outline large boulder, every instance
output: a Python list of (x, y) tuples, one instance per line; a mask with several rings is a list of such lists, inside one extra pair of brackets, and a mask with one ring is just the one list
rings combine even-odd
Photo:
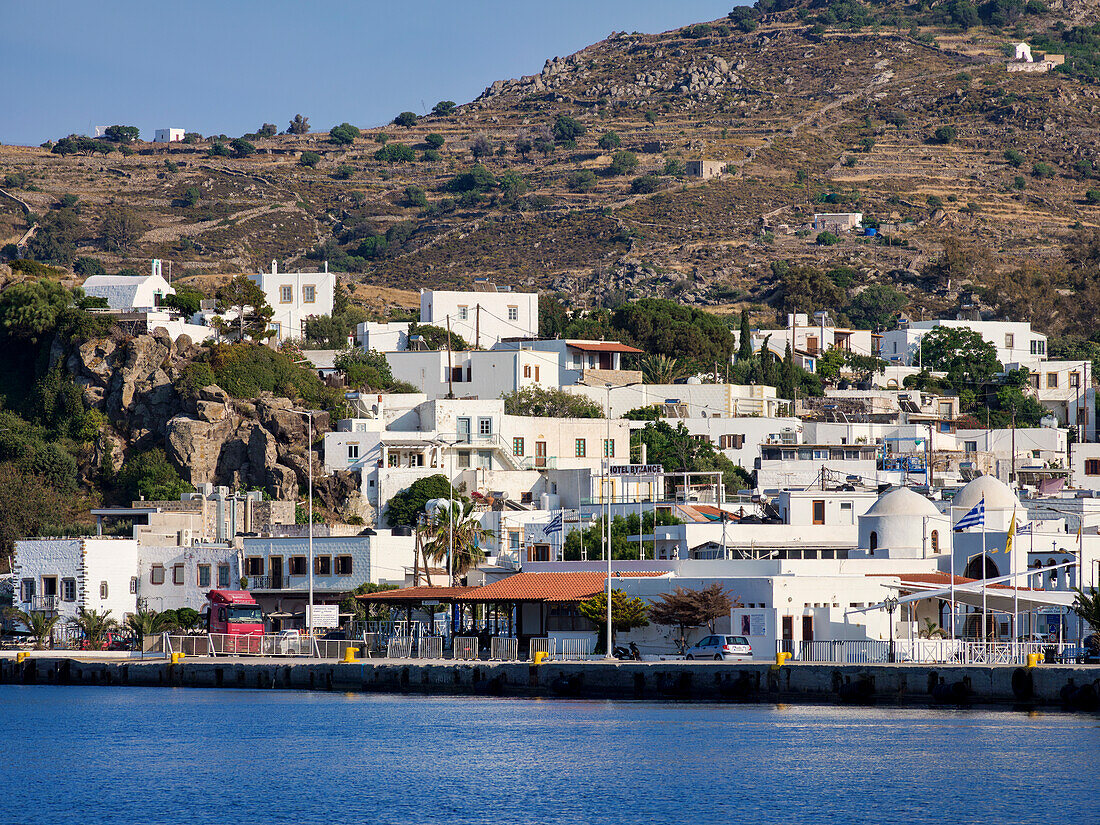
[(168, 421), (166, 426), (165, 443), (167, 456), (180, 468), (181, 477), (193, 484), (218, 481), (220, 458), (224, 444), (233, 437), (235, 428), (230, 420), (212, 422), (204, 421), (184, 416), (177, 416)]
[(272, 498), (281, 501), (296, 501), (299, 494), (299, 488), (296, 473), (288, 467), (281, 465), (274, 465), (268, 468), (267, 475), (266, 490)]

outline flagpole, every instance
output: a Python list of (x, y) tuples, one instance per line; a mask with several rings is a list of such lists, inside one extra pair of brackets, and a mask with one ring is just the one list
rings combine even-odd
[(1018, 619), (1019, 615), (1018, 604), (1019, 583), (1016, 576), (1015, 561), (1016, 554), (1014, 545), (1016, 518), (1016, 513), (1014, 508), (1012, 519), (1009, 538), (1006, 544), (1006, 552), (1010, 554), (1010, 570), (1012, 575), (1013, 591), (1013, 601), (1014, 607), (1012, 623), (1013, 641), (1013, 660), (1019, 662), (1018, 637)]
[(983, 610), (982, 625), (983, 643), (988, 643), (987, 616), (987, 605), (986, 582), (987, 577), (986, 560), (986, 520), (984, 517), (984, 495), (982, 501), (983, 507), (982, 530), (982, 606)]

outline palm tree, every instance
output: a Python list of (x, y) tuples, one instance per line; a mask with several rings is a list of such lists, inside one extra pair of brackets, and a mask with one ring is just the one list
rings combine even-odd
[(168, 629), (168, 623), (165, 616), (154, 611), (143, 608), (128, 616), (126, 620), (126, 626), (137, 638), (140, 649), (144, 652), (144, 639), (149, 636), (156, 636)]
[(1095, 651), (1100, 651), (1100, 590), (1092, 586), (1087, 594), (1080, 588), (1075, 589), (1075, 598), (1071, 609), (1082, 619), (1092, 627), (1093, 633), (1088, 636), (1085, 641), (1086, 646)]
[(945, 638), (947, 634), (934, 622), (930, 619), (924, 618), (925, 628), (919, 631), (918, 637), (928, 639), (940, 639)]
[(493, 539), (493, 532), (484, 528), (473, 514), (473, 503), (468, 501), (455, 501), (453, 511), (448, 508), (438, 511), (431, 519), (428, 526), (429, 533), (423, 549), (426, 559), (437, 564), (445, 561), (451, 548), (451, 570), (452, 578), (451, 585), (455, 586), (467, 572), (485, 560), (486, 554), (483, 548), (485, 544)]
[(81, 608), (76, 617), (70, 620), (70, 624), (81, 632), (87, 643), (88, 649), (95, 650), (102, 650), (108, 633), (118, 629), (119, 625), (116, 619), (111, 616), (111, 610), (106, 610), (101, 613), (94, 610), (86, 610)]
[(8, 609), (7, 614), (10, 619), (17, 621), (28, 629), (34, 639), (34, 646), (36, 650), (42, 650), (51, 647), (52, 633), (59, 620), (57, 615), (52, 616), (40, 611), (28, 612), (16, 609)]
[(652, 384), (672, 384), (682, 374), (676, 359), (663, 354), (646, 355), (642, 360), (641, 364), (644, 382)]

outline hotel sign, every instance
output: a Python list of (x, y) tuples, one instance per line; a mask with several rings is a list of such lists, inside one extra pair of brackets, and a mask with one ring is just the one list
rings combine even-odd
[(627, 476), (649, 476), (663, 474), (663, 466), (651, 464), (626, 464), (624, 465), (611, 465), (610, 470), (610, 475)]

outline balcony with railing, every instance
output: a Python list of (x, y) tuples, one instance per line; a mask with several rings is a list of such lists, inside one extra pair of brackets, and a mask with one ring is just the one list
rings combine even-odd
[(30, 612), (41, 612), (52, 613), (58, 611), (60, 604), (60, 597), (56, 595), (36, 595), (31, 597), (30, 604)]

